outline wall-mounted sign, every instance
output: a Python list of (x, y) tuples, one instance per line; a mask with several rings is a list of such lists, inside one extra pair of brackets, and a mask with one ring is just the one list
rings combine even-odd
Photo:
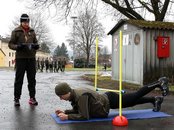
[(127, 30), (127, 25), (126, 23), (123, 27), (124, 30)]
[(127, 34), (125, 35), (123, 35), (123, 45), (129, 45), (129, 35)]
[(118, 49), (118, 37), (116, 35), (114, 38), (114, 51), (117, 51)]
[(157, 50), (157, 54), (159, 58), (166, 58), (170, 56), (170, 37), (168, 37), (158, 36), (157, 39), (157, 45), (158, 43), (157, 48), (158, 46)]
[(136, 33), (134, 37), (134, 41), (135, 45), (138, 45), (140, 42), (140, 34), (138, 33)]

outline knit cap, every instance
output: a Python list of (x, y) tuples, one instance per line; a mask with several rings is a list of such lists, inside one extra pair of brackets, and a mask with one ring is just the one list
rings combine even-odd
[(64, 83), (61, 83), (57, 85), (56, 84), (55, 91), (56, 95), (59, 96), (60, 95), (64, 95), (68, 93), (69, 91), (70, 93), (72, 89), (70, 87), (67, 83), (63, 82)]
[(26, 14), (22, 14), (20, 20), (20, 22), (29, 22), (29, 16)]

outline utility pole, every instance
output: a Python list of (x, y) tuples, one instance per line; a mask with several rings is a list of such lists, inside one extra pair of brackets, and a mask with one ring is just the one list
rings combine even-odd
[(73, 37), (74, 41), (73, 46), (73, 67), (74, 67), (75, 53), (75, 24), (77, 17), (75, 16), (70, 17), (73, 19)]

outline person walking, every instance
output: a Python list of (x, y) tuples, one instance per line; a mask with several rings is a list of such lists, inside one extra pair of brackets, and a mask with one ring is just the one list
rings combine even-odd
[(58, 58), (58, 65), (57, 72), (59, 72), (59, 68), (61, 72), (62, 70), (62, 63), (61, 58)]
[(34, 105), (38, 105), (38, 103), (35, 98), (36, 90), (35, 85), (36, 87), (36, 77), (35, 79), (36, 73), (36, 50), (40, 49), (39, 48), (39, 46), (34, 29), (33, 29), (29, 26), (29, 22), (30, 20), (28, 15), (26, 14), (22, 14), (20, 18), (20, 25), (12, 31), (11, 36), (11, 38), (8, 45), (10, 49), (15, 50), (16, 50), (16, 69), (14, 87), (14, 105), (16, 106), (20, 106), (20, 100), (19, 102), (22, 93), (22, 89), (23, 81), (25, 73), (26, 71), (26, 75), (28, 80), (28, 86), (30, 100), (29, 98), (29, 104)]
[(104, 68), (105, 72), (107, 69), (107, 65), (108, 64), (104, 63)]
[(49, 63), (48, 56), (45, 60), (45, 62), (46, 72), (48, 72), (49, 67)]
[(62, 63), (62, 72), (64, 72), (65, 71), (66, 59), (67, 58), (63, 58)]
[(41, 69), (40, 66), (41, 66), (40, 63), (40, 58), (38, 57), (36, 61), (36, 71), (39, 72), (37, 71)]
[(55, 57), (54, 62), (54, 72), (57, 72), (57, 59)]
[[(56, 84), (55, 91), (56, 94), (61, 100), (70, 101), (72, 106), (72, 109), (63, 111), (65, 110), (57, 109), (55, 112), (58, 117), (62, 120), (87, 120), (91, 118), (105, 118), (108, 116), (110, 108), (111, 109), (115, 109), (119, 108), (119, 94), (115, 92), (110, 92), (110, 91), (100, 94), (94, 90), (82, 88), (76, 89), (72, 89), (68, 84), (64, 82), (57, 85)], [(163, 101), (163, 97), (166, 96), (169, 92), (168, 84), (168, 80), (165, 76), (159, 79), (159, 80), (152, 83), (144, 86), (135, 92), (131, 93), (127, 93), (122, 95), (122, 106), (123, 108), (130, 107), (140, 104), (151, 103), (153, 106), (153, 111), (156, 112), (160, 111), (161, 105)], [(146, 96), (146, 95), (156, 88), (159, 88), (162, 92), (162, 96)]]
[(49, 60), (49, 71), (52, 72), (53, 72), (53, 59), (51, 57)]
[(41, 63), (41, 72), (43, 72), (44, 67), (45, 63), (44, 58), (42, 58)]

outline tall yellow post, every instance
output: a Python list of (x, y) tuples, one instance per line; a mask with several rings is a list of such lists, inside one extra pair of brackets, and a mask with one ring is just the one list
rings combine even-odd
[(126, 117), (122, 116), (122, 45), (123, 47), (122, 40), (122, 31), (120, 31), (120, 39), (119, 54), (119, 116), (117, 116), (113, 119), (112, 124), (116, 126), (126, 126), (128, 125), (128, 121)]
[(97, 90), (97, 83), (98, 69), (98, 37), (96, 37), (96, 52), (95, 65), (95, 90)]
[(120, 41), (119, 54), (119, 116), (122, 116), (122, 31), (120, 31)]

